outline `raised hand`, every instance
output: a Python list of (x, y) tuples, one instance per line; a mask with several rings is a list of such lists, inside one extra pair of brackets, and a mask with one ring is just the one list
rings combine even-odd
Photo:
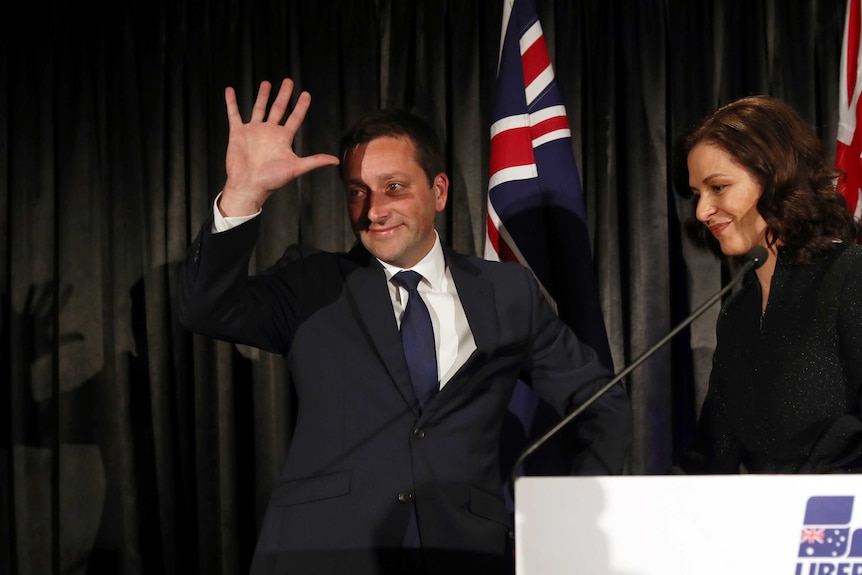
[(272, 193), (303, 174), (324, 166), (339, 164), (339, 158), (328, 154), (316, 154), (304, 157), (297, 156), (293, 149), (293, 140), (304, 119), (311, 102), (311, 96), (307, 91), (300, 94), (293, 109), (282, 124), (294, 85), (292, 79), (284, 79), (267, 115), (267, 107), (272, 85), (265, 80), (261, 83), (249, 122), (244, 123), (237, 106), (236, 95), (232, 86), (225, 89), (225, 100), (229, 125), (229, 137), (226, 158), (227, 180), (218, 206), (225, 216), (241, 216), (256, 213)]

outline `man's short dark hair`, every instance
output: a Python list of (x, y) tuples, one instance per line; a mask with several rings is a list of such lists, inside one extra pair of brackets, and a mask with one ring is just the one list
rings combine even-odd
[(339, 150), (339, 156), (344, 167), (348, 155), (356, 146), (365, 144), (382, 137), (406, 138), (414, 144), (416, 160), (425, 173), (430, 185), (438, 174), (445, 172), (445, 163), (443, 145), (435, 130), (427, 120), (416, 114), (400, 108), (385, 108), (366, 115), (361, 118), (341, 136)]

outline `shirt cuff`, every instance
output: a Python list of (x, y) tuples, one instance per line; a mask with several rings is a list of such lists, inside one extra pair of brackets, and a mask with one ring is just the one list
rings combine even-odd
[(226, 217), (222, 215), (218, 207), (218, 202), (222, 193), (220, 191), (213, 202), (213, 223), (211, 231), (213, 233), (217, 233), (226, 231), (250, 220), (260, 215), (262, 209), (257, 211), (257, 213), (245, 216)]

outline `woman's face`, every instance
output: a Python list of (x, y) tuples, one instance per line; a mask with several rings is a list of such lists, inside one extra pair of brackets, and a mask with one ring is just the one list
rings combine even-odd
[(688, 153), (689, 186), (697, 201), (696, 218), (705, 225), (719, 242), (723, 253), (729, 256), (745, 255), (755, 244), (767, 247), (766, 240), (767, 223), (756, 210), (756, 204), (762, 193), (762, 187), (746, 169), (736, 162), (734, 158), (722, 148), (709, 142), (701, 142)]

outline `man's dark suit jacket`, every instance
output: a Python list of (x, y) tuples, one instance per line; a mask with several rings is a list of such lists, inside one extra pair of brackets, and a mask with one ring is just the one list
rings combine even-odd
[[(252, 573), (396, 573), (420, 557), (426, 573), (489, 573), (512, 560), (504, 556), (513, 521), (505, 506), (498, 455), (500, 431), (516, 381), (521, 378), (562, 415), (571, 410), (610, 380), (611, 374), (556, 316), (544, 299), (531, 272), (520, 265), (485, 261), (443, 249), (478, 349), (419, 415), (382, 266), (361, 245), (348, 253), (296, 252), (260, 275), (248, 277), (248, 264), (259, 230), (259, 217), (234, 229), (211, 235), (209, 221), (191, 245), (183, 276), (178, 312), (184, 327), (201, 334), (282, 354), (287, 360), (298, 400), (298, 418), (282, 477), (271, 498), (259, 537)], [(631, 441), (631, 410), (626, 393), (620, 386), (607, 392), (577, 419), (574, 474), (621, 473)], [(422, 552), (401, 549), (413, 506), (422, 540)]]

